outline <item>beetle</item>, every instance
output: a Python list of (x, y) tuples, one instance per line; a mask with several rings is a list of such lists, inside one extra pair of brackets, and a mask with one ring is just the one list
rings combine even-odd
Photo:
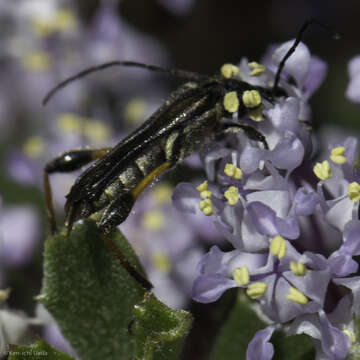
[[(63, 153), (48, 163), (45, 167), (46, 194), (49, 208), (50, 190), (48, 175), (57, 172), (68, 172), (79, 168), (95, 160), (77, 179), (68, 194), (65, 208), (67, 229), (71, 230), (74, 221), (91, 216), (95, 219), (101, 232), (108, 233), (127, 218), (135, 201), (146, 186), (165, 171), (172, 168), (189, 155), (197, 151), (203, 146), (213, 140), (224, 131), (224, 127), (234, 127), (241, 128), (253, 139), (261, 142), (267, 147), (265, 138), (254, 128), (248, 125), (233, 123), (224, 125), (221, 120), (225, 118), (232, 118), (232, 113), (236, 111), (241, 117), (255, 106), (248, 107), (243, 100), (245, 94), (263, 97), (272, 102), (274, 97), (269, 89), (254, 86), (233, 77), (215, 76), (205, 76), (176, 70), (175, 75), (189, 80), (173, 92), (159, 109), (136, 130), (112, 148), (74, 150)], [(111, 62), (107, 66), (122, 65), (142, 66), (142, 64), (131, 62)], [(54, 217), (51, 209), (50, 216), (53, 232), (56, 228)], [(262, 102), (258, 98), (256, 108)]]
[(48, 217), (52, 234), (56, 231), (56, 224), (49, 175), (58, 172), (68, 172), (78, 169), (87, 164), (94, 162), (78, 177), (67, 196), (65, 208), (66, 226), (69, 233), (75, 221), (90, 217), (95, 219), (101, 232), (107, 234), (126, 219), (139, 195), (153, 180), (214, 139), (226, 129), (242, 129), (249, 138), (262, 143), (266, 149), (267, 145), (265, 137), (253, 127), (237, 122), (225, 123), (221, 119), (233, 117), (233, 113), (237, 112), (239, 118), (261, 105), (261, 98), (273, 103), (277, 97), (286, 95), (285, 91), (279, 87), (280, 76), (286, 61), (296, 49), (306, 28), (314, 22), (332, 33), (333, 30), (314, 19), (309, 19), (302, 26), (294, 42), (279, 64), (272, 87), (268, 88), (252, 85), (232, 76), (233, 66), (222, 67), (222, 75), (207, 76), (188, 71), (167, 69), (156, 66), (130, 61), (113, 61), (86, 69), (58, 84), (45, 97), (43, 102), (44, 106), (56, 92), (73, 81), (100, 70), (115, 66), (126, 66), (139, 67), (152, 71), (165, 72), (186, 82), (175, 90), (158, 110), (138, 128), (112, 148), (72, 150), (64, 153), (47, 163), (44, 170), (44, 186)]

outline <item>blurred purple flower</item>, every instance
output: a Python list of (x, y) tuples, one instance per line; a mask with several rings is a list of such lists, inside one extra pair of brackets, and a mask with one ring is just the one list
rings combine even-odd
[(360, 103), (360, 55), (358, 55), (351, 59), (351, 60), (348, 65), (348, 72), (350, 77), (350, 81), (346, 90), (346, 97), (351, 101), (355, 103)]
[(168, 184), (162, 183), (147, 191), (145, 196), (137, 201), (131, 215), (120, 227), (122, 231), (132, 245), (139, 256), (146, 270), (150, 280), (154, 285), (154, 292), (161, 300), (171, 307), (178, 308), (184, 307), (190, 298), (191, 286), (194, 279), (196, 266), (204, 252), (202, 238), (208, 239), (210, 232), (212, 241), (220, 237), (213, 224), (206, 218), (202, 216), (196, 217), (185, 217), (173, 209), (171, 202), (172, 187)]
[(1, 266), (16, 266), (24, 264), (31, 260), (31, 256), (34, 252), (40, 239), (40, 226), (38, 214), (37, 214), (35, 209), (29, 206), (16, 206), (6, 207), (2, 206), (0, 213), (0, 258)]

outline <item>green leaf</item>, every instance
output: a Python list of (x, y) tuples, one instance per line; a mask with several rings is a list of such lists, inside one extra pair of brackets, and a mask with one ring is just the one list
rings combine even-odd
[(313, 346), (311, 338), (305, 334), (292, 336), (287, 337), (284, 333), (280, 331), (276, 331), (272, 336), (271, 341), (274, 345), (275, 349), (275, 354), (273, 360), (304, 360), (315, 359), (315, 350)]
[(179, 359), (182, 343), (189, 330), (192, 319), (190, 313), (180, 310), (174, 310), (168, 307), (156, 299), (151, 293), (147, 293), (142, 304), (134, 306), (134, 313), (136, 320), (134, 326), (134, 330), (137, 340), (137, 347), (136, 358), (144, 360), (164, 360)]
[[(39, 299), (53, 316), (64, 334), (81, 358), (88, 360), (94, 359), (130, 359), (135, 350), (135, 338), (128, 332), (128, 327), (133, 319), (132, 307), (141, 302), (145, 293), (144, 289), (128, 272), (105, 244), (95, 224), (91, 221), (85, 221), (75, 226), (68, 237), (65, 233), (46, 239), (45, 250), (44, 281), (42, 294)], [(114, 232), (111, 239), (118, 245), (124, 256), (141, 271), (135, 255), (124, 237), (118, 232)]]
[(9, 350), (9, 355), (8, 360), (45, 360), (43, 359), (50, 360), (74, 360), (72, 357), (57, 350), (53, 348), (43, 340), (38, 340), (33, 344), (28, 346), (22, 345), (12, 345)]
[[(257, 331), (269, 326), (260, 319), (252, 308), (250, 300), (243, 294), (239, 295), (236, 303), (226, 322), (221, 330), (213, 349), (210, 360), (220, 360), (218, 359), (235, 360), (246, 359), (246, 351), (249, 343)], [(275, 349), (275, 354), (273, 360), (306, 360), (315, 358), (315, 354), (311, 339), (308, 335), (299, 335), (288, 337), (281, 331), (275, 331), (271, 339)]]
[(117, 231), (107, 238), (99, 232), (95, 224), (88, 220), (77, 224), (68, 237), (65, 233), (47, 239), (45, 246), (45, 274), (42, 294), (38, 297), (58, 323), (62, 332), (83, 360), (114, 359), (164, 359), (163, 354), (167, 355), (166, 359), (175, 359), (179, 357), (171, 357), (169, 353), (177, 355), (182, 341), (190, 322), (190, 315), (184, 312), (171, 310), (151, 295), (123, 266), (114, 253), (120, 251), (129, 262), (140, 273), (144, 273), (135, 254), (125, 238)]

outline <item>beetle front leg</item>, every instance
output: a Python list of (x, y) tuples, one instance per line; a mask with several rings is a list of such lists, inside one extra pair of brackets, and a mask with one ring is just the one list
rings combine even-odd
[(226, 133), (235, 133), (239, 131), (239, 129), (242, 129), (247, 137), (251, 140), (260, 142), (265, 146), (263, 147), (267, 150), (269, 149), (265, 136), (258, 131), (258, 130), (253, 127), (249, 125), (245, 125), (234, 123), (227, 123), (223, 124), (223, 131)]
[(54, 209), (52, 192), (49, 177), (50, 174), (57, 173), (68, 173), (79, 169), (83, 166), (88, 164), (91, 162), (101, 158), (107, 154), (112, 148), (104, 148), (102, 149), (89, 149), (71, 150), (64, 153), (49, 161), (44, 168), (44, 187), (46, 207), (48, 220), (49, 221), (51, 234), (54, 234), (57, 230), (55, 213)]

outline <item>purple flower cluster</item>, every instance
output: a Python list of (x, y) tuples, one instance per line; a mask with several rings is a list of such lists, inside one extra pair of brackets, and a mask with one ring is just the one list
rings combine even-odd
[[(319, 359), (344, 359), (350, 351), (356, 351), (353, 318), (359, 312), (360, 300), (360, 278), (357, 274), (358, 264), (354, 257), (360, 254), (360, 222), (359, 217), (360, 175), (357, 163), (358, 141), (352, 136), (329, 145), (326, 157), (315, 164), (312, 159), (312, 145), (310, 131), (310, 110), (307, 100), (320, 85), (326, 73), (326, 65), (319, 59), (311, 55), (305, 44), (301, 44), (285, 65), (285, 72), (280, 83), (287, 95), (276, 100), (273, 105), (263, 100), (258, 113), (253, 110), (241, 121), (255, 128), (265, 136), (268, 148), (261, 143), (250, 139), (241, 131), (229, 135), (225, 140), (214, 144), (201, 155), (208, 179), (197, 187), (184, 183), (178, 185), (173, 196), (174, 204), (179, 210), (191, 213), (202, 211), (206, 216), (212, 216), (218, 230), (231, 244), (234, 250), (224, 252), (217, 246), (213, 246), (198, 264), (198, 273), (193, 285), (192, 296), (197, 301), (205, 303), (216, 301), (229, 288), (243, 288), (249, 298), (257, 301), (263, 314), (270, 322), (267, 328), (257, 332), (248, 346), (247, 360), (272, 359), (274, 351), (270, 338), (275, 328), (281, 326), (289, 335), (306, 334), (312, 337)], [(266, 87), (273, 82), (274, 74), (280, 61), (294, 41), (282, 45), (264, 58), (265, 67), (243, 59), (238, 68), (238, 77), (252, 84)]]
[[(152, 73), (134, 69), (112, 69), (75, 82), (61, 92), (44, 108), (41, 103), (47, 92), (60, 81), (77, 72), (99, 63), (117, 59), (141, 60), (150, 63), (165, 65), (168, 57), (161, 45), (153, 38), (140, 32), (129, 24), (118, 12), (117, 1), (102, 1), (90, 22), (84, 22), (75, 2), (64, 0), (45, 1), (35, 0), (30, 3), (21, 0), (0, 4), (0, 16), (2, 23), (0, 54), (1, 67), (0, 106), (0, 137), (2, 141), (4, 160), (2, 169), (4, 178), (8, 176), (20, 187), (33, 193), (36, 185), (43, 190), (43, 172), (46, 162), (64, 151), (87, 146), (98, 148), (115, 145), (134, 125), (136, 121), (143, 122), (165, 95), (162, 86), (154, 85)], [(0, 292), (3, 287), (15, 287), (10, 273), (36, 260), (44, 234), (41, 225), (40, 210), (29, 204), (12, 204), (8, 199), (4, 204), (0, 195)], [(65, 197), (77, 174), (55, 174), (51, 179), (56, 210), (56, 214), (60, 216), (64, 205)], [(47, 321), (43, 337), (59, 348), (62, 339), (54, 321)], [(3, 348), (3, 332), (9, 332), (2, 329), (3, 320), (0, 313), (0, 355)], [(109, 93), (119, 101), (115, 106), (109, 104)], [(5, 342), (15, 343), (13, 337), (5, 338)], [(150, 100), (149, 104), (142, 101), (142, 97)], [(13, 190), (2, 189), (2, 193)], [(30, 289), (22, 288), (25, 293)]]

